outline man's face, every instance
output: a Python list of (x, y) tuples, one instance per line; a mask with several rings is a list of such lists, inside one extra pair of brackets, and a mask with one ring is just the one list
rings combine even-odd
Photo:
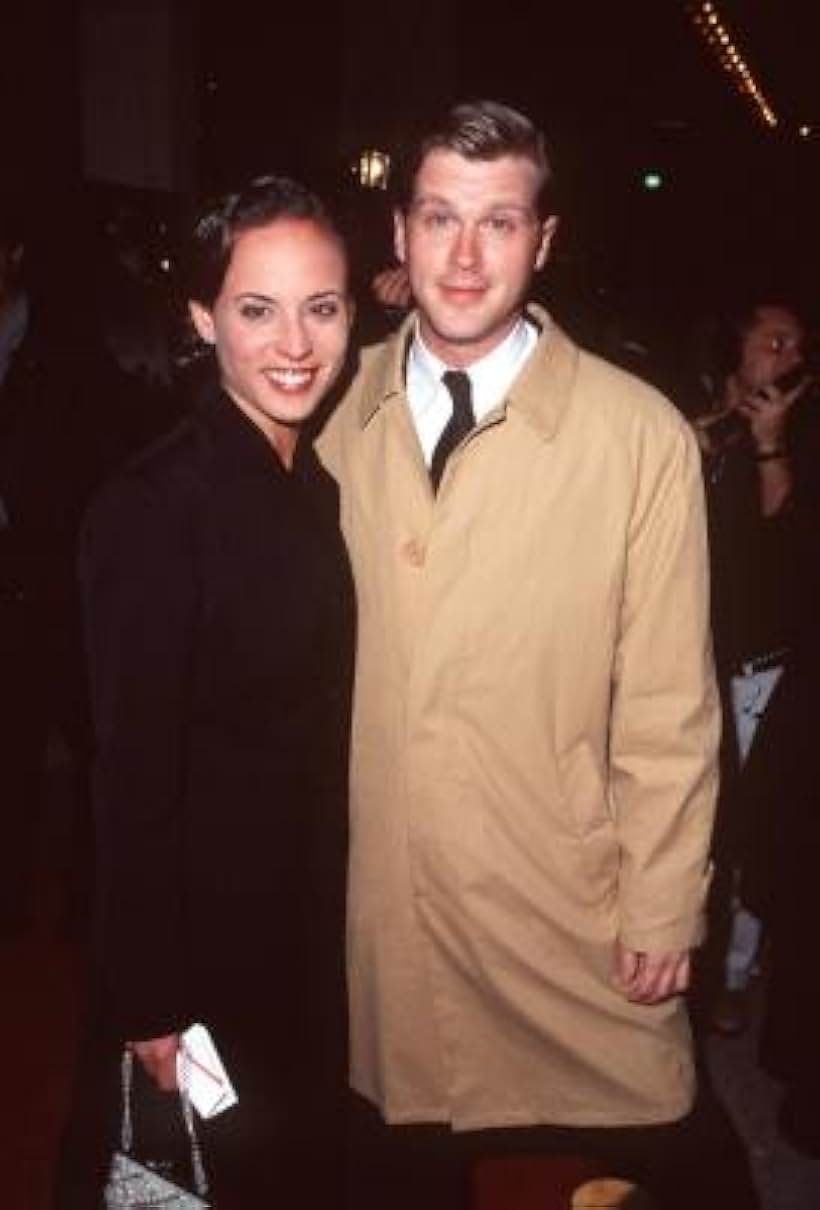
[(518, 316), (533, 273), (545, 263), (556, 224), (555, 217), (540, 221), (536, 208), (538, 177), (536, 166), (524, 157), (508, 155), (492, 161), (473, 161), (447, 150), (434, 150), (425, 157), (416, 176), (413, 196), (406, 215), (398, 211), (395, 218), (396, 255), (406, 266), (418, 309), (421, 336), (431, 351), (450, 366), (467, 366), (493, 349), (510, 332)]
[(797, 317), (787, 308), (776, 306), (761, 306), (756, 312), (754, 322), (742, 337), (740, 362), (736, 373), (736, 377), (743, 393), (749, 393), (769, 386), (779, 377), (801, 362), (804, 331)]

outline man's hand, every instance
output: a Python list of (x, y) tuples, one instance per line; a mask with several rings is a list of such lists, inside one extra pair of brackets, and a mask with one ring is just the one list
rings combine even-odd
[(176, 1067), (176, 1057), (179, 1046), (179, 1034), (172, 1034), (157, 1038), (129, 1043), (130, 1047), (137, 1056), (148, 1074), (162, 1091), (173, 1091), (177, 1088)]
[(689, 985), (690, 971), (690, 950), (651, 954), (630, 949), (617, 942), (615, 954), (615, 982), (627, 999), (638, 1003), (654, 1004), (684, 992)]
[(404, 266), (384, 268), (374, 276), (371, 282), (371, 289), (377, 301), (383, 306), (400, 310), (407, 310), (412, 304), (412, 295), (408, 275)]

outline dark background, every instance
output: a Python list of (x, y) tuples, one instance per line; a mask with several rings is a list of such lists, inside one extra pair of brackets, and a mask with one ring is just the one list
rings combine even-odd
[[(397, 151), (415, 123), (451, 100), (491, 95), (523, 108), (546, 129), (559, 177), (562, 228), (547, 288), (580, 316), (599, 307), (650, 310), (674, 323), (677, 311), (694, 309), (730, 288), (764, 284), (816, 304), (820, 202), (820, 80), (813, 0), (721, 0), (717, 8), (781, 120), (771, 131), (736, 93), (697, 35), (683, 0), (654, 0), (471, 4), (463, 0), (417, 0), (413, 5), (357, 0), (267, 6), (202, 0), (75, 0), (49, 4), (32, 2), (4, 16), (1, 108), (7, 144), (2, 189), (18, 192), (57, 262), (70, 263), (69, 230), (98, 219), (114, 196), (130, 195), (149, 214), (165, 214), (172, 229), (192, 193), (213, 190), (250, 172), (281, 168), (343, 193), (359, 212), (366, 257), (376, 263), (387, 254), (385, 200), (355, 191), (348, 167), (362, 146)], [(646, 169), (663, 173), (663, 188), (651, 193), (641, 183)], [(129, 94), (131, 110), (110, 101), (117, 87)], [(803, 122), (814, 126), (813, 136), (802, 140), (796, 131)]]

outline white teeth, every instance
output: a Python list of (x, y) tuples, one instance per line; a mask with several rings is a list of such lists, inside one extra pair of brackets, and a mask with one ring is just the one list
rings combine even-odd
[(268, 378), (277, 385), (293, 388), (303, 386), (310, 382), (314, 375), (314, 371), (310, 370), (294, 369), (283, 369), (279, 370), (270, 370), (266, 372)]

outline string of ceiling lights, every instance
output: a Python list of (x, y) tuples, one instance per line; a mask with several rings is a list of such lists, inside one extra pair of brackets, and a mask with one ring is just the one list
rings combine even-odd
[[(717, 4), (709, 0), (699, 0), (686, 6), (695, 27), (741, 97), (753, 105), (758, 116), (767, 127), (774, 129), (780, 125), (780, 118), (738, 48), (737, 39), (730, 34), (726, 21), (721, 15)], [(803, 123), (798, 129), (798, 134), (804, 139), (812, 133), (811, 127)]]

